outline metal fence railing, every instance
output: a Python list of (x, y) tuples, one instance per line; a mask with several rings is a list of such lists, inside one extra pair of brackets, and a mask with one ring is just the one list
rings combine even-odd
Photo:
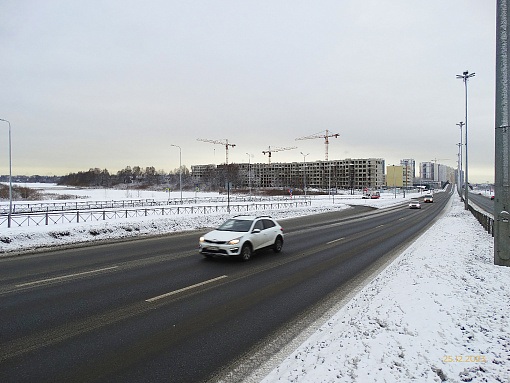
[(494, 238), (494, 217), (490, 214), (480, 209), (479, 209), (471, 204), (469, 204), (469, 209), (470, 211), (473, 215), (489, 234), (491, 234)]
[[(269, 198), (265, 197), (235, 196), (227, 197), (220, 196), (218, 197), (182, 198), (174, 198), (166, 200), (144, 199), (105, 200), (64, 201), (42, 202), (16, 202), (12, 204), (12, 213), (31, 213), (61, 211), (78, 210), (125, 209), (125, 208), (148, 207), (174, 205), (195, 204), (201, 203), (202, 204), (225, 203), (229, 200), (234, 203), (237, 202), (257, 202), (271, 200), (284, 200), (289, 198), (283, 197), (273, 197)], [(4, 215), (9, 213), (9, 204), (4, 203), (0, 205), (0, 215)]]
[[(200, 215), (220, 213), (238, 213), (267, 210), (285, 209), (297, 207), (303, 207), (311, 205), (311, 200), (301, 200), (297, 201), (277, 201), (261, 203), (257, 203), (204, 205), (191, 205), (154, 207), (94, 210), (59, 211), (31, 213), (17, 213), (11, 215), (11, 227), (43, 226), (60, 224), (94, 222), (118, 219), (123, 219), (152, 216), (167, 216), (187, 214)], [(8, 215), (2, 215), (0, 218), (0, 227), (8, 227)]]

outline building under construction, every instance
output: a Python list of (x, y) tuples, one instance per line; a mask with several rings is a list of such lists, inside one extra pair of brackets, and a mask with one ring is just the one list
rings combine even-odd
[(205, 185), (210, 183), (211, 177), (228, 174), (229, 181), (234, 188), (269, 188), (273, 187), (302, 189), (306, 185), (307, 189), (329, 190), (334, 189), (378, 189), (384, 186), (385, 181), (384, 177), (385, 161), (380, 158), (369, 158), (367, 159), (352, 159), (306, 162), (278, 163), (244, 163), (225, 165), (197, 165), (191, 166), (192, 176), (196, 185)]

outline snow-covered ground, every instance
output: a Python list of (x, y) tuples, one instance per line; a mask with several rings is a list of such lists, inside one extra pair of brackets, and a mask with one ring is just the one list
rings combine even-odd
[[(510, 268), (493, 266), (493, 241), (470, 213), (465, 211), (459, 199), (455, 196), (445, 215), (334, 315), (327, 319), (292, 352), (274, 358), (248, 378), (246, 382), (389, 382), (510, 382)], [(3, 230), (0, 234), (0, 253), (45, 246), (139, 235), (150, 235), (215, 226), (227, 216), (220, 214), (212, 216), (195, 216), (151, 217), (95, 223), (83, 225), (72, 224)], [(336, 196), (334, 202), (331, 197), (313, 198), (312, 207), (269, 212), (278, 219), (330, 210), (348, 208), (348, 204), (366, 204), (381, 208), (403, 202), (402, 195), (387, 193), (379, 200), (363, 200), (358, 196)], [(165, 199), (168, 195), (155, 192), (141, 192), (128, 197), (123, 190), (115, 197), (112, 190), (100, 190), (98, 195), (87, 189), (79, 192), (91, 199), (146, 198)], [(77, 191), (63, 190), (62, 193), (79, 195)], [(418, 195), (408, 193), (406, 199)], [(173, 191), (172, 199), (178, 196)]]

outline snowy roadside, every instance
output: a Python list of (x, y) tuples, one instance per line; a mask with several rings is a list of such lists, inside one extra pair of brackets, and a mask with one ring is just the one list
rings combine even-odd
[(273, 360), (246, 380), (250, 382), (354, 382), (358, 383), (371, 382), (509, 382), (510, 375), (510, 268), (493, 266), (493, 241), (470, 213), (465, 211), (458, 197), (454, 197), (453, 203), (447, 214), (437, 222), (389, 266), (283, 361)]

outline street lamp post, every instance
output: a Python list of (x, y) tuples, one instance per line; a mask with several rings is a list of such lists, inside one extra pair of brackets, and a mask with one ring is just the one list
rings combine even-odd
[(462, 138), (464, 122), (460, 121), (462, 122), (457, 123), (456, 125), (460, 127), (460, 139), (459, 148), (460, 152), (459, 165), (459, 195), (461, 195), (462, 185), (462, 168), (463, 170), (462, 161), (462, 154), (463, 138)]
[(180, 191), (180, 195), (181, 205), (182, 203), (182, 164), (181, 159), (182, 159), (181, 155), (182, 151), (181, 152), (181, 147), (177, 145), (171, 144), (170, 146), (176, 147), (179, 148), (179, 177)]
[(4, 119), (0, 119), (0, 121), (3, 121), (8, 123), (9, 127), (8, 133), (8, 137), (9, 143), (8, 141), (9, 149), (9, 205), (8, 224), (8, 228), (12, 227), (11, 226), (12, 210), (12, 161), (11, 140), (11, 125), (9, 121)]
[(462, 75), (456, 75), (456, 79), (462, 79), (464, 83), (465, 91), (465, 202), (465, 210), (468, 210), (469, 207), (468, 202), (468, 191), (469, 187), (468, 172), (468, 98), (467, 83), (468, 79), (475, 76), (475, 73), (470, 73), (466, 69)]
[(392, 165), (393, 170), (393, 174), (394, 188), (394, 198), (396, 198), (396, 176), (395, 165)]
[(251, 188), (251, 157), (253, 157), (253, 154), (247, 153), (249, 159), (248, 168), (248, 180), (249, 190), (250, 200), (252, 195)]
[(300, 152), (303, 157), (303, 163), (304, 181), (304, 197), (306, 201), (306, 158), (310, 153), (305, 154), (302, 152)]

